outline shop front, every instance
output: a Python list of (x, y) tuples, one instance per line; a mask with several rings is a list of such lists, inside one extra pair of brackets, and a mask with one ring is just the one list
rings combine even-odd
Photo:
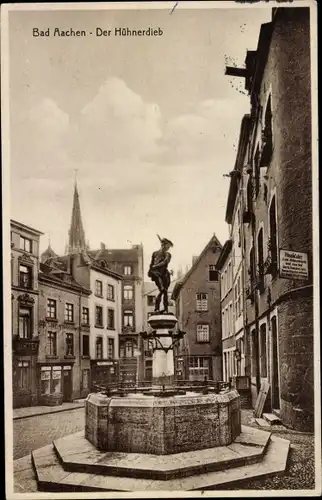
[(60, 405), (64, 402), (69, 402), (73, 400), (73, 367), (69, 364), (60, 364), (55, 365), (47, 365), (39, 367), (39, 403), (42, 405), (51, 406)]
[(107, 386), (111, 384), (117, 383), (119, 379), (119, 365), (118, 360), (113, 360), (110, 359), (106, 360), (91, 360), (91, 386), (94, 391), (97, 386)]

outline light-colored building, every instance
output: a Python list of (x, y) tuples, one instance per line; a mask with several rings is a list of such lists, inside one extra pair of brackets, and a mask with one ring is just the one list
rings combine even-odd
[(38, 401), (39, 405), (54, 405), (80, 398), (86, 397), (90, 391), (90, 354), (89, 349), (90, 343), (89, 302), (90, 290), (82, 286), (58, 264), (51, 260), (50, 264), (40, 264), (39, 277), (39, 345), (37, 374), (39, 394)]
[(37, 403), (38, 394), (37, 385), (37, 358), (39, 345), (38, 326), (38, 303), (39, 291), (38, 280), (39, 258), (39, 245), (40, 237), (43, 233), (22, 223), (11, 220), (11, 281), (12, 315), (12, 348), (13, 392), (13, 407), (29, 406)]

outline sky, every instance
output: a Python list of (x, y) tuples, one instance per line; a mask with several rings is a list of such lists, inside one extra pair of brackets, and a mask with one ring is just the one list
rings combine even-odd
[[(64, 253), (70, 222), (75, 174), (77, 179), (84, 229), (91, 249), (99, 248), (101, 241), (109, 248), (126, 248), (142, 242), (146, 268), (152, 251), (158, 248), (157, 234), (173, 240), (171, 269), (177, 271), (191, 265), (192, 255), (199, 255), (214, 233), (223, 245), (229, 234), (225, 218), (229, 179), (225, 177), (234, 167), (241, 119), (250, 109), (249, 98), (243, 90), (244, 80), (225, 76), (225, 64), (243, 66), (247, 50), (256, 50), (261, 23), (270, 22), (271, 10), (267, 8), (227, 9), (182, 9), (179, 5), (170, 16), (168, 10), (33, 11), (9, 13), (9, 44), (11, 217), (45, 233), (41, 238), (41, 251), (45, 250), (49, 240), (56, 253)], [(164, 35), (151, 37), (32, 37), (34, 27), (40, 28), (81, 29), (94, 32), (97, 27), (113, 30), (116, 26), (134, 29), (160, 28)]]

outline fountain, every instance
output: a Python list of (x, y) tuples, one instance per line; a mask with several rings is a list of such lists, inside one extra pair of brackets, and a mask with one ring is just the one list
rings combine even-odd
[[(161, 274), (154, 275), (154, 269), (160, 269), (162, 262), (169, 261), (167, 251), (171, 242), (163, 238), (161, 251), (153, 253), (149, 274), (156, 282), (160, 292), (156, 302), (156, 311), (149, 319), (151, 333), (141, 332), (142, 337), (154, 340), (152, 388), (139, 387), (125, 391), (120, 387), (116, 390), (90, 394), (85, 403), (85, 431), (58, 439), (53, 444), (31, 453), (39, 489), (49, 491), (114, 491), (177, 490), (224, 489), (224, 485), (242, 481), (246, 478), (271, 474), (285, 470), (290, 442), (271, 436), (270, 432), (241, 425), (240, 397), (237, 391), (226, 384), (209, 382), (202, 387), (202, 393), (195, 387), (177, 386), (174, 381), (173, 347), (185, 334), (176, 328), (178, 319), (167, 311), (167, 292), (169, 280), (167, 273), (167, 263)], [(160, 302), (163, 295), (164, 311), (160, 312)]]

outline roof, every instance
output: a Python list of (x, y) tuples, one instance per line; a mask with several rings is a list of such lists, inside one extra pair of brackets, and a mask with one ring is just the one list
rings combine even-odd
[[(73, 254), (75, 255), (79, 255), (81, 260), (81, 266), (88, 266), (94, 270), (115, 278), (119, 280), (123, 280), (123, 276), (108, 267), (108, 262), (105, 267), (101, 265), (101, 261), (105, 261), (105, 259), (96, 260), (92, 257), (88, 255), (88, 252), (84, 251), (79, 254)], [(52, 263), (52, 261), (59, 265), (60, 262), (61, 266), (60, 270), (61, 269), (66, 271), (68, 266), (68, 259), (74, 255), (59, 256), (58, 257), (49, 259)]]
[(181, 289), (184, 285), (188, 279), (197, 267), (201, 261), (203, 257), (210, 248), (222, 248), (222, 246), (214, 233), (212, 237), (210, 240), (203, 250), (199, 256), (195, 261), (192, 266), (189, 270), (181, 279), (177, 280), (177, 282), (174, 287), (174, 289), (172, 293), (172, 298), (174, 301), (177, 297)]
[(228, 224), (231, 224), (236, 198), (238, 192), (238, 188), (240, 176), (242, 172), (247, 145), (251, 127), (251, 119), (249, 114), (245, 114), (243, 118), (241, 124), (240, 131), (239, 140), (235, 164), (234, 169), (231, 173), (231, 177), (226, 208), (226, 215), (225, 219)]
[(80, 205), (79, 196), (77, 184), (75, 180), (74, 190), (73, 203), (71, 219), (70, 227), (69, 232), (69, 245), (68, 243), (69, 253), (78, 250), (86, 250), (85, 234), (82, 221)]
[(216, 264), (216, 268), (220, 271), (225, 263), (231, 251), (232, 247), (232, 240), (230, 239), (228, 239), (225, 243), (222, 249), (219, 257)]
[(85, 287), (81, 285), (78, 281), (74, 279), (72, 275), (61, 269), (56, 267), (53, 262), (51, 266), (40, 262), (39, 274), (39, 278), (40, 282), (46, 282), (53, 283), (63, 288), (67, 288), (72, 290), (76, 290), (85, 294), (86, 295), (90, 295), (91, 291)]
[(137, 262), (139, 253), (142, 249), (141, 245), (136, 245), (131, 248), (125, 249), (110, 249), (106, 248), (102, 249), (88, 251), (88, 255), (94, 258), (98, 255), (108, 262), (117, 262), (124, 263)]
[(16, 226), (16, 227), (27, 231), (34, 234), (34, 235), (39, 236), (43, 235), (44, 233), (29, 226), (15, 220), (11, 219), (10, 222), (12, 226)]

